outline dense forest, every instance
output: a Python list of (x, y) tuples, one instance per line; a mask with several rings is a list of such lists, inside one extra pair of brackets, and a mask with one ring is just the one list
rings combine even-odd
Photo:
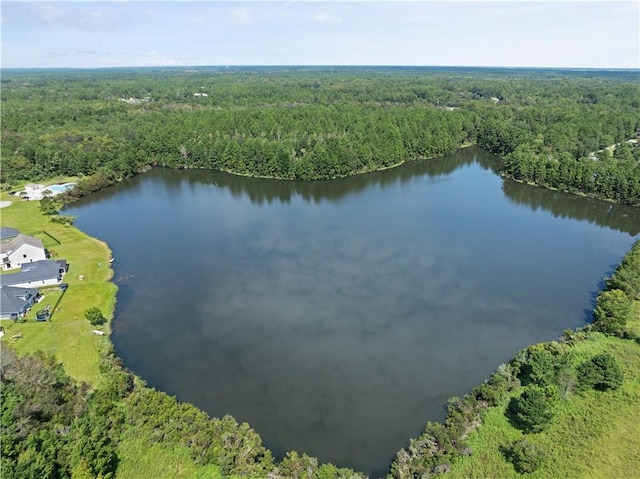
[(6, 189), (23, 180), (32, 181), (59, 175), (87, 177), (75, 193), (76, 197), (157, 165), (178, 168), (212, 168), (246, 175), (308, 180), (333, 178), (375, 170), (411, 160), (441, 156), (472, 142), (505, 158), (502, 174), (518, 180), (634, 205), (640, 203), (640, 151), (635, 142), (640, 126), (640, 84), (636, 71), (577, 71), (440, 68), (244, 68), (61, 70), (7, 70), (2, 76), (2, 182)]

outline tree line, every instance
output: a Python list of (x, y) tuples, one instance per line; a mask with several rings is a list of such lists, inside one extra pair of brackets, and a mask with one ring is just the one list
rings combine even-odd
[[(210, 69), (187, 71), (180, 69), (147, 69), (79, 71), (8, 71), (2, 77), (2, 184), (8, 188), (20, 181), (32, 181), (60, 175), (88, 177), (99, 174), (117, 181), (156, 165), (178, 168), (211, 168), (245, 175), (307, 180), (335, 178), (374, 170), (410, 160), (441, 156), (472, 142), (505, 158), (502, 174), (516, 179), (629, 204), (640, 202), (639, 149), (627, 143), (640, 129), (640, 105), (637, 78), (628, 72), (568, 72), (528, 70), (383, 68), (239, 69)], [(607, 146), (622, 144), (611, 153)]]

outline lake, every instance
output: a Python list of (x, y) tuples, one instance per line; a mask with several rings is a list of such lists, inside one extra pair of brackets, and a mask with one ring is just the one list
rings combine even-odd
[(498, 158), (473, 146), (441, 159), (412, 162), (393, 169), (344, 179), (303, 183), (240, 177), (220, 172), (155, 169), (76, 202), (64, 213), (78, 216), (77, 227), (108, 243), (114, 253), (114, 280), (119, 288), (112, 340), (125, 365), (153, 386), (219, 417), (227, 413), (253, 426), (277, 456), (292, 449), (376, 476), (385, 475), (396, 452), (420, 432), (427, 420), (443, 420), (448, 397), (464, 395), (525, 346), (559, 337), (565, 329), (585, 325), (604, 276), (610, 273), (638, 237), (640, 222), (639, 210), (502, 180), (497, 174)]

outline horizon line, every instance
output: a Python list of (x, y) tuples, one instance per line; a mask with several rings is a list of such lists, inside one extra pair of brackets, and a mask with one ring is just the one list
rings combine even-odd
[(264, 68), (481, 68), (504, 69), (535, 69), (568, 70), (591, 70), (640, 71), (640, 67), (613, 67), (591, 66), (536, 66), (484, 65), (448, 65), (388, 64), (209, 64), (175, 65), (123, 65), (101, 66), (5, 66), (0, 66), (0, 71), (5, 70), (105, 70), (127, 68), (168, 68), (173, 69), (196, 68), (222, 68), (222, 69), (255, 67)]

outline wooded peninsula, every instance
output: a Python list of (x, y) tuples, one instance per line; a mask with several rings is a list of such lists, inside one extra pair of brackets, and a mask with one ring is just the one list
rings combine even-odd
[[(116, 290), (106, 272), (95, 268), (109, 260), (107, 247), (77, 246), (88, 239), (56, 214), (64, 204), (155, 167), (215, 169), (241, 175), (298, 180), (331, 179), (379, 170), (413, 160), (436, 158), (473, 143), (503, 157), (501, 175), (521, 182), (634, 206), (640, 205), (640, 84), (637, 71), (406, 67), (197, 67), (82, 70), (6, 70), (2, 71), (1, 199), (16, 203), (1, 210), (3, 226), (50, 232), (62, 240), (59, 249), (95, 269), (98, 282), (78, 295), (70, 288), (64, 308), (90, 312), (98, 299), (106, 320), (112, 320)], [(595, 301), (592, 324), (547, 343), (528, 347), (464, 397), (450, 399), (444, 423), (427, 423), (419, 437), (408, 440), (390, 464), (389, 478), (427, 477), (444, 474), (450, 477), (632, 477), (640, 460), (640, 248), (637, 242), (609, 278)], [(182, 477), (357, 478), (365, 475), (294, 451), (275, 459), (255, 430), (229, 416), (215, 418), (150, 387), (123, 367), (107, 338), (65, 338), (81, 324), (73, 321), (50, 333), (55, 343), (45, 351), (32, 343), (2, 339), (0, 473), (3, 478), (129, 478)], [(29, 182), (50, 182), (55, 178), (73, 179), (77, 186), (53, 198), (45, 197), (37, 206), (11, 195)], [(88, 352), (84, 365), (66, 363), (76, 347)], [(44, 326), (17, 323), (5, 328), (9, 331)]]

